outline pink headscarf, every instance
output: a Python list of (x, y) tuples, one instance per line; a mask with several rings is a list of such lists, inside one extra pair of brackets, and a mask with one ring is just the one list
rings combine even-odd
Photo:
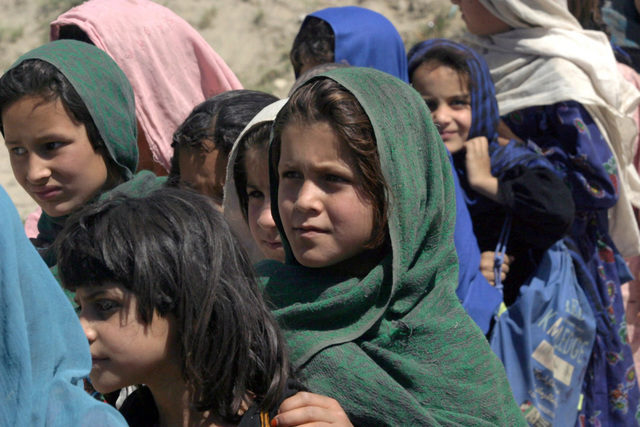
[(80, 28), (96, 46), (109, 54), (123, 70), (129, 79), (135, 92), (136, 116), (149, 144), (154, 160), (168, 170), (173, 152), (171, 145), (173, 133), (195, 106), (210, 97), (225, 91), (243, 88), (237, 78), (216, 52), (206, 42), (195, 29), (169, 9), (148, 0), (91, 0), (60, 15), (51, 25), (50, 40), (58, 40), (61, 26), (74, 25)]

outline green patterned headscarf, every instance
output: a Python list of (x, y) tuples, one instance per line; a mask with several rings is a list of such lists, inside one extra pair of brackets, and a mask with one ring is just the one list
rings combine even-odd
[[(102, 138), (109, 156), (117, 166), (126, 183), (116, 188), (131, 194), (144, 194), (159, 186), (154, 175), (149, 173), (142, 173), (134, 176), (138, 162), (137, 129), (134, 95), (131, 85), (122, 70), (109, 55), (92, 45), (78, 41), (61, 40), (46, 44), (23, 55), (10, 67), (13, 68), (27, 60), (36, 59), (50, 63), (62, 73), (78, 93), (88, 110)], [(38, 224), (39, 233), (38, 240), (45, 246), (52, 243), (64, 224), (66, 217), (53, 218), (43, 212)], [(55, 255), (49, 251), (44, 256), (49, 266), (55, 265)]]
[(127, 180), (132, 178), (137, 168), (138, 159), (137, 136), (137, 125), (135, 113), (134, 93), (126, 75), (109, 55), (92, 45), (78, 41), (62, 40), (49, 43), (30, 51), (19, 58), (10, 68), (12, 68), (29, 59), (38, 59), (49, 63), (58, 69), (67, 79), (78, 93), (86, 106), (105, 144), (110, 156), (119, 167), (123, 176)]
[[(390, 190), (388, 226), (391, 248), (382, 261), (363, 278), (341, 276), (334, 271), (266, 261), (256, 266), (264, 279), (265, 293), (274, 305), (274, 311), (290, 347), (292, 360), (311, 391), (337, 398), (355, 425), (526, 425), (514, 400), (501, 364), (491, 351), (485, 338), (465, 312), (455, 295), (458, 269), (453, 237), (456, 210), (452, 174), (446, 152), (423, 100), (410, 86), (398, 79), (373, 69), (352, 67), (332, 71), (318, 77), (332, 79), (350, 91), (359, 101), (373, 125), (383, 173)], [(285, 239), (275, 201), (271, 209)], [(272, 188), (272, 200), (277, 200), (277, 188)]]

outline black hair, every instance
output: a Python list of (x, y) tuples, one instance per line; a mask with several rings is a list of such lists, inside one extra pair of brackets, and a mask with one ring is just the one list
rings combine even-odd
[(303, 23), (299, 31), (294, 40), (290, 54), (290, 60), (293, 66), (296, 78), (300, 77), (300, 71), (304, 65), (316, 66), (326, 63), (331, 63), (335, 62), (335, 34), (329, 23), (322, 19), (314, 16), (308, 16)]
[[(87, 107), (78, 93), (65, 76), (54, 65), (39, 59), (27, 59), (5, 73), (0, 79), (0, 111), (4, 110), (23, 97), (30, 96), (42, 97), (46, 102), (52, 102), (59, 99), (72, 120), (85, 126), (89, 140), (94, 148), (103, 147), (105, 144), (95, 124)], [(4, 134), (4, 127), (0, 115), (0, 131)]]
[[(27, 59), (5, 73), (0, 79), (0, 112), (4, 110), (22, 98), (29, 96), (41, 97), (45, 102), (53, 102), (60, 100), (69, 117), (76, 123), (84, 125), (90, 142), (94, 149), (104, 149), (104, 157), (109, 176), (106, 186), (113, 187), (124, 181), (122, 168), (118, 166), (108, 153), (103, 139), (86, 105), (76, 90), (63, 73), (50, 63), (39, 59)], [(4, 137), (4, 125), (0, 114), (0, 131)]]
[(234, 90), (224, 92), (206, 100), (194, 108), (184, 122), (178, 127), (173, 136), (174, 154), (171, 163), (171, 169), (167, 183), (172, 186), (177, 186), (180, 180), (179, 151), (180, 146), (188, 146), (209, 151), (214, 149), (205, 142), (212, 142), (214, 147), (220, 150), (228, 157), (235, 141), (252, 118), (265, 107), (278, 100), (275, 96), (263, 92), (250, 90)]
[(242, 138), (238, 143), (237, 154), (233, 168), (233, 172), (236, 192), (238, 196), (239, 202), (244, 219), (248, 221), (248, 196), (246, 192), (247, 180), (247, 172), (245, 168), (245, 162), (246, 154), (249, 149), (257, 149), (263, 151), (265, 156), (265, 160), (268, 161), (268, 149), (271, 130), (272, 125), (272, 121), (266, 121), (256, 124), (246, 131)]
[[(470, 90), (475, 87), (475, 83), (471, 75), (471, 71), (468, 64), (469, 57), (467, 53), (461, 50), (456, 49), (451, 46), (435, 46), (425, 54), (418, 58), (414, 58), (410, 61), (408, 70), (410, 82), (413, 82), (413, 75), (417, 68), (423, 64), (433, 65), (434, 67), (441, 66), (445, 66), (455, 70), (461, 80), (461, 87), (468, 87)], [(410, 50), (409, 57), (413, 56)]]
[(155, 311), (161, 316), (172, 313), (177, 320), (177, 334), (182, 360), (182, 370), (185, 380), (196, 392), (193, 404), (198, 411), (211, 411), (225, 421), (238, 422), (238, 412), (249, 395), (262, 411), (277, 405), (291, 372), (283, 338), (258, 288), (250, 261), (238, 239), (210, 199), (192, 191), (165, 187), (145, 197), (139, 198), (118, 194), (88, 206), (68, 219), (57, 243), (59, 273), (64, 287), (72, 291), (111, 282), (120, 284), (135, 295), (140, 316), (144, 323), (149, 324)]

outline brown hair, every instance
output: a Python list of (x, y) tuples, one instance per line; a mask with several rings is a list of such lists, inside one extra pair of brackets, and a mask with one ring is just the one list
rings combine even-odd
[[(271, 148), (271, 168), (277, 172), (281, 149), (281, 137), (284, 127), (290, 124), (308, 125), (318, 122), (328, 123), (354, 156), (356, 171), (361, 180), (360, 187), (365, 198), (374, 205), (372, 240), (365, 248), (370, 249), (379, 247), (386, 241), (388, 233), (387, 229), (388, 209), (387, 185), (383, 175), (375, 135), (371, 121), (355, 96), (337, 82), (327, 78), (320, 78), (307, 83), (294, 93), (288, 102), (279, 113), (274, 124)], [(272, 174), (275, 180), (271, 185), (278, 185), (278, 173)]]

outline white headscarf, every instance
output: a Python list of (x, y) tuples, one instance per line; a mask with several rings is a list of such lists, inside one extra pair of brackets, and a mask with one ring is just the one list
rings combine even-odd
[(631, 116), (640, 102), (640, 93), (618, 73), (614, 56), (605, 33), (584, 30), (568, 10), (566, 0), (479, 0), (491, 13), (513, 28), (509, 31), (484, 37), (469, 35), (466, 40), (483, 54), (489, 66), (495, 86), (501, 116), (531, 106), (551, 105), (563, 101), (573, 100), (582, 104), (592, 116), (612, 150), (619, 169), (619, 201), (609, 212), (610, 233), (620, 252), (626, 256), (640, 254), (640, 233), (633, 214), (632, 205), (640, 207), (640, 178), (633, 164), (635, 141), (638, 131)]
[(279, 112), (289, 99), (285, 98), (269, 105), (259, 112), (249, 123), (243, 130), (235, 142), (230, 153), (226, 174), (226, 179), (224, 187), (223, 210), (225, 216), (234, 231), (245, 245), (245, 247), (253, 263), (266, 259), (255, 242), (252, 236), (248, 226), (243, 216), (236, 188), (233, 170), (238, 153), (240, 142), (248, 130), (258, 124), (265, 122), (273, 122)]

